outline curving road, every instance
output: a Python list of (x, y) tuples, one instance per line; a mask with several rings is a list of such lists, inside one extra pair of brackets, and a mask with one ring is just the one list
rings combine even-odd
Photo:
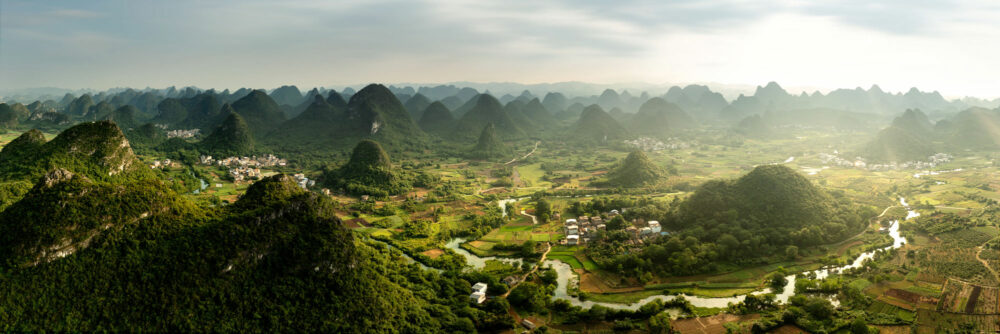
[(522, 160), (527, 158), (533, 154), (537, 150), (538, 146), (540, 143), (540, 141), (536, 141), (536, 142), (532, 151), (523, 156), (519, 158), (514, 158), (510, 161), (504, 164), (504, 165), (508, 165), (513, 163), (519, 160)]

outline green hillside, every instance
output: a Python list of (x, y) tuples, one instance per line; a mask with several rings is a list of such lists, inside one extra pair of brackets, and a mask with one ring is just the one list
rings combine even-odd
[(484, 160), (491, 160), (504, 157), (510, 155), (511, 151), (497, 136), (494, 125), (491, 123), (484, 127), (480, 136), (476, 144), (469, 153), (470, 158)]
[(504, 109), (497, 99), (489, 95), (481, 94), (475, 100), (476, 104), (459, 118), (453, 136), (457, 138), (477, 138), (485, 126), (491, 123), (495, 126), (497, 135), (501, 138), (514, 138), (523, 137), (525, 134), (520, 125), (516, 123)]
[(628, 134), (627, 130), (608, 114), (599, 105), (590, 105), (584, 109), (580, 117), (571, 128), (568, 136), (571, 140), (575, 140), (585, 142), (594, 142), (605, 143), (609, 141), (615, 141), (627, 138)]
[(339, 168), (325, 171), (323, 177), (327, 185), (335, 189), (340, 189), (350, 194), (359, 195), (370, 195), (381, 197), (398, 194), (410, 188), (410, 184), (402, 176), (398, 171), (394, 170), (388, 155), (383, 149), (379, 143), (371, 140), (363, 140), (357, 144), (352, 152), (350, 160), (344, 165)]
[(664, 169), (656, 165), (648, 158), (644, 152), (637, 150), (630, 153), (626, 158), (618, 163), (606, 176), (606, 180), (597, 184), (610, 187), (621, 187), (628, 188), (655, 185), (663, 181), (667, 174)]
[[(199, 144), (203, 152), (220, 157), (235, 156), (246, 156), (254, 153), (254, 140), (252, 135), (252, 131), (248, 125), (238, 113), (230, 112), (228, 117), (210, 134), (201, 141)], [(223, 110), (228, 110), (228, 105), (223, 107)]]

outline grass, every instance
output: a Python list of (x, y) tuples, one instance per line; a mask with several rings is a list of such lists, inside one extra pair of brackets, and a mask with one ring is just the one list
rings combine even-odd
[(520, 232), (529, 231), (529, 233), (532, 229), (532, 225), (520, 226), (505, 225), (499, 228), (500, 233), (505, 232)]
[(554, 260), (558, 260), (570, 265), (574, 269), (584, 269), (584, 265), (581, 262), (571, 255), (564, 255), (560, 254), (554, 255), (550, 253), (547, 258)]
[(851, 288), (857, 289), (859, 291), (863, 291), (873, 284), (873, 283), (869, 281), (866, 279), (861, 278), (850, 282), (848, 285)]

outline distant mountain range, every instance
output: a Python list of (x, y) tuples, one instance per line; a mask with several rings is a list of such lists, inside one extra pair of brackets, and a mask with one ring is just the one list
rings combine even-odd
[[(905, 92), (885, 92), (876, 84), (869, 88), (837, 89), (824, 94), (819, 92), (792, 94), (773, 81), (757, 88), (717, 84), (676, 86), (643, 84), (621, 84), (607, 85), (578, 82), (568, 82), (544, 84), (488, 83), (459, 82), (439, 85), (415, 84), (399, 84), (386, 86), (401, 102), (408, 103), (411, 98), (421, 95), (412, 105), (419, 107), (434, 101), (440, 101), (451, 110), (455, 110), (462, 104), (480, 94), (490, 94), (503, 104), (518, 100), (526, 103), (537, 97), (550, 112), (557, 113), (576, 102), (584, 105), (597, 104), (606, 110), (619, 108), (628, 113), (635, 113), (641, 104), (654, 97), (660, 97), (697, 117), (702, 113), (724, 111), (739, 119), (750, 114), (781, 108), (825, 108), (885, 114), (894, 114), (906, 109), (955, 112), (973, 107), (994, 108), (1000, 106), (1000, 99), (985, 99), (970, 97), (959, 99), (947, 99), (936, 91), (928, 92), (913, 88)], [(135, 103), (137, 99), (153, 100), (165, 98), (190, 98), (200, 93), (211, 92), (222, 102), (233, 102), (254, 90), (245, 87), (234, 91), (227, 89), (220, 91), (200, 89), (195, 87), (170, 87), (163, 89), (147, 89), (117, 88), (103, 91), (83, 90), (73, 91), (55, 88), (24, 89), (0, 91), (0, 102), (20, 102), (26, 105), (36, 100), (56, 102), (64, 106), (74, 98), (89, 94), (93, 104), (116, 96), (122, 96), (121, 100), (146, 112), (157, 105), (146, 102), (149, 108)], [(287, 109), (311, 102), (301, 89), (292, 84), (266, 91), (277, 104)], [(363, 86), (351, 86), (338, 91), (347, 99)], [(316, 93), (326, 95), (331, 88), (312, 88)], [(412, 110), (406, 109), (420, 118), (419, 112)], [(296, 111), (290, 110), (287, 116), (294, 116)]]

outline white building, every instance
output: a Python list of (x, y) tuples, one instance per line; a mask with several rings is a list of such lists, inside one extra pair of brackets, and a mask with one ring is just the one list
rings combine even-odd
[(486, 299), (486, 293), (488, 286), (486, 283), (478, 282), (472, 286), (472, 292), (470, 295), (470, 300), (478, 304), (483, 303)]
[(576, 219), (568, 219), (565, 221), (565, 225), (577, 225), (577, 223), (578, 223)]
[(566, 239), (567, 241), (567, 245), (575, 245), (579, 244), (579, 235), (567, 235)]
[(658, 221), (649, 221), (648, 224), (649, 228), (651, 229), (653, 233), (660, 233), (662, 230), (662, 228)]
[(566, 227), (566, 234), (569, 235), (578, 235), (579, 233), (579, 227), (576, 225), (570, 225)]

